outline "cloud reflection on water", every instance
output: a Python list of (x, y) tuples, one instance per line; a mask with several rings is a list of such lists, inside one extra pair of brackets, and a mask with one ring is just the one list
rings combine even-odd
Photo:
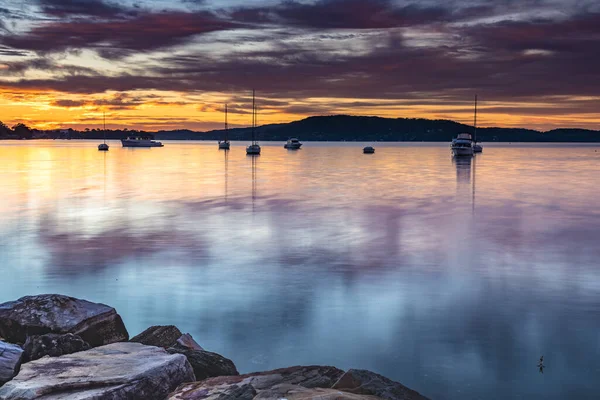
[[(469, 162), (451, 162), (447, 149), (378, 147), (377, 158), (367, 159), (345, 147), (336, 148), (337, 158), (327, 157), (322, 147), (304, 149), (292, 158), (267, 152), (254, 164), (255, 180), (252, 186), (250, 161), (231, 153), (227, 162), (227, 188), (223, 184), (223, 155), (199, 157), (194, 147), (172, 145), (169, 155), (179, 164), (164, 172), (169, 176), (133, 177), (118, 171), (132, 162), (154, 172), (150, 153), (110, 153), (106, 186), (71, 180), (69, 191), (43, 191), (51, 200), (43, 204), (27, 203), (17, 210), (1, 207), (0, 260), (7, 270), (0, 302), (38, 291), (59, 291), (114, 305), (122, 314), (133, 335), (151, 324), (172, 323), (193, 334), (203, 346), (231, 357), (242, 371), (315, 363), (374, 369), (436, 398), (564, 398), (575, 394), (585, 399), (598, 392), (599, 322), (598, 221), (598, 212), (580, 204), (593, 204), (598, 188), (562, 179), (548, 181), (543, 169), (544, 151), (492, 148)], [(17, 196), (31, 196), (33, 190), (7, 169), (7, 179)], [(574, 161), (565, 178), (574, 173), (590, 184), (587, 168)], [(540, 378), (535, 362), (544, 353), (548, 367)], [(341, 159), (356, 167), (352, 175), (337, 168)], [(185, 167), (199, 160), (203, 163), (201, 172)], [(69, 174), (54, 166), (48, 172), (49, 176)], [(565, 166), (559, 157), (551, 169), (557, 173)], [(425, 158), (433, 160), (424, 173), (418, 170)], [(560, 191), (544, 190), (550, 183)]]

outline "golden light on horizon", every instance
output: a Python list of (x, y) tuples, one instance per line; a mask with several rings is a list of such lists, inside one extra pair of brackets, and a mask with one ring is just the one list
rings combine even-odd
[[(184, 129), (203, 131), (223, 128), (224, 104), (229, 103), (229, 123), (231, 127), (246, 127), (251, 124), (249, 92), (236, 96), (217, 92), (198, 94), (193, 94), (171, 91), (137, 91), (121, 92), (111, 91), (99, 94), (66, 94), (52, 91), (0, 91), (1, 121), (10, 126), (21, 122), (37, 129), (73, 128), (78, 130), (102, 128), (105, 113), (107, 129), (169, 130)], [(432, 100), (422, 102), (416, 101), (390, 100), (355, 98), (339, 98), (275, 99), (263, 98), (259, 96), (257, 100), (259, 125), (288, 122), (318, 115), (338, 115), (377, 116), (387, 118), (411, 118), (446, 119), (470, 125), (473, 123), (473, 105), (469, 100), (459, 104), (444, 104), (442, 99), (438, 105)], [(552, 110), (560, 107), (560, 103), (544, 102), (501, 102), (482, 99), (479, 104), (478, 126), (514, 127), (545, 130), (560, 127), (582, 126), (594, 129), (596, 125), (600, 125), (600, 118), (597, 114), (576, 112), (566, 113), (558, 111), (556, 115), (552, 115)], [(579, 97), (568, 100), (585, 102), (596, 101), (594, 97)], [(540, 110), (549, 110), (543, 115), (534, 115)]]

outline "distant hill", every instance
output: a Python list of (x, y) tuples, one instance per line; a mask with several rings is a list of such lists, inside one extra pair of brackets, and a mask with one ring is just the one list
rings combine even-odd
[[(284, 141), (291, 137), (297, 137), (304, 141), (425, 141), (448, 142), (460, 132), (473, 132), (473, 127), (448, 120), (368, 117), (360, 116), (336, 115), (334, 116), (316, 116), (288, 123), (264, 125), (256, 129), (257, 139), (263, 141)], [(516, 128), (477, 128), (477, 141), (487, 142), (600, 142), (600, 131), (580, 129), (557, 129), (545, 132), (535, 130)], [(148, 132), (160, 140), (220, 140), (223, 136), (223, 130), (203, 132), (187, 130)], [(70, 129), (57, 131), (40, 131), (32, 130), (34, 138), (102, 139), (105, 133), (101, 130), (77, 131)], [(251, 128), (235, 128), (229, 130), (229, 139), (234, 140), (251, 140)], [(109, 139), (120, 139), (129, 135), (144, 132), (125, 130), (108, 130), (105, 135)], [(0, 138), (17, 138), (23, 135), (0, 124)]]
[[(261, 126), (257, 128), (257, 139), (267, 141), (284, 141), (291, 137), (296, 137), (306, 141), (431, 141), (442, 142), (449, 141), (460, 132), (472, 132), (474, 127), (447, 120), (410, 119), (404, 118), (393, 119), (388, 118), (338, 115), (336, 116), (318, 116), (288, 123)], [(494, 141), (503, 142), (600, 142), (600, 131), (577, 129), (558, 129), (546, 132), (516, 128), (477, 128), (477, 141), (488, 142)], [(223, 138), (223, 131), (196, 132), (187, 130), (177, 130), (173, 131), (160, 131), (155, 134), (157, 139), (166, 140), (217, 140)], [(251, 128), (229, 129), (229, 139), (234, 140), (251, 140)]]

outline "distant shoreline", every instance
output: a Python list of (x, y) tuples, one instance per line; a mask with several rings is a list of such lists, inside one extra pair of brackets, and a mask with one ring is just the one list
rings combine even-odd
[[(494, 127), (478, 128), (448, 120), (437, 120), (402, 118), (362, 117), (358, 116), (337, 115), (311, 117), (294, 122), (259, 126), (254, 131), (255, 138), (261, 142), (272, 141), (281, 142), (293, 137), (302, 141), (325, 142), (449, 142), (460, 133), (471, 133), (476, 140), (483, 143), (502, 142), (596, 143), (600, 141), (600, 131), (596, 130), (569, 128), (554, 129), (546, 132), (521, 128), (502, 128)], [(8, 130), (4, 133), (0, 131), (0, 138), (67, 139), (82, 139), (101, 140), (105, 138), (109, 140), (123, 139), (130, 135), (141, 134), (159, 140), (221, 140), (226, 137), (230, 140), (250, 141), (253, 134), (252, 128), (238, 128), (201, 132), (184, 129), (165, 131), (149, 132), (125, 129), (119, 130), (100, 130), (96, 129), (81, 131), (70, 129), (40, 131), (30, 129), (21, 124), (19, 129)]]

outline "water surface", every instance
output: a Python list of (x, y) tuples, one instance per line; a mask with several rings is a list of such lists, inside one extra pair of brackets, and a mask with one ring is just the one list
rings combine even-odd
[[(112, 305), (120, 312), (132, 336), (153, 324), (174, 324), (193, 335), (203, 347), (232, 358), (242, 373), (300, 364), (321, 364), (370, 369), (399, 381), (434, 399), (597, 399), (600, 392), (600, 216), (599, 147), (590, 145), (488, 145), (472, 160), (453, 161), (447, 144), (377, 144), (375, 155), (362, 155), (362, 144), (307, 143), (301, 151), (284, 151), (282, 143), (264, 144), (261, 157), (246, 157), (243, 143), (233, 143), (231, 152), (219, 151), (213, 142), (169, 142), (161, 149), (123, 149), (114, 141), (108, 153), (97, 152), (95, 142), (59, 141), (0, 141), (2, 192), (0, 200), (0, 302), (38, 293), (62, 293)], [(548, 365), (543, 375), (535, 367), (541, 354)]]

